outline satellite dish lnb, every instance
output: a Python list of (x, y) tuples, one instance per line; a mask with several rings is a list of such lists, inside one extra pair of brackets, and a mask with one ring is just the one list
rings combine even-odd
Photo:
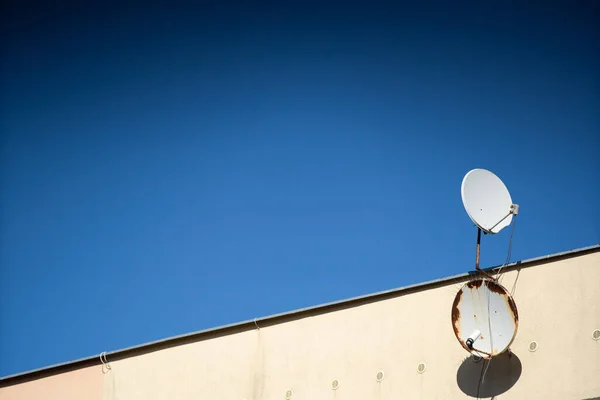
[(513, 215), (518, 213), (518, 205), (512, 203), (512, 199), (508, 190), (502, 181), (493, 173), (484, 169), (473, 169), (466, 174), (463, 179), (461, 189), (461, 193), (463, 204), (467, 213), (476, 226), (488, 234), (496, 234), (511, 223)]

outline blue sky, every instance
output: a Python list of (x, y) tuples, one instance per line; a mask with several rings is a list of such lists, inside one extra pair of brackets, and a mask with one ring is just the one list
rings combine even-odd
[[(515, 231), (513, 261), (600, 243), (600, 117), (600, 67), (597, 2), (558, 2), (550, 8), (440, 5), (402, 7), (289, 5), (265, 7), (236, 4), (190, 8), (176, 5), (101, 8), (88, 5), (27, 7), (5, 5), (1, 25), (3, 38), (0, 95), (0, 377), (15, 373), (188, 332), (466, 272), (473, 269), (476, 231), (461, 205), (461, 178), (472, 168), (489, 168), (502, 178), (521, 207)], [(482, 266), (500, 265), (506, 256), (509, 229), (482, 240)]]

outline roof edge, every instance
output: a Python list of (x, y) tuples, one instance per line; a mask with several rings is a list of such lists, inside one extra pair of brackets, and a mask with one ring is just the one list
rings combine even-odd
[[(459, 281), (478, 275), (478, 271), (470, 271), (465, 273), (425, 282), (354, 297), (267, 316), (174, 336), (150, 342), (105, 353), (110, 362), (133, 356), (152, 352), (176, 346), (254, 329), (258, 326), (262, 328), (315, 315), (323, 314), (341, 309), (349, 308), (395, 297), (405, 294), (447, 284), (453, 281)], [(7, 376), (0, 377), (0, 388), (17, 384), (82, 368), (101, 364), (100, 354), (92, 356), (74, 360)], [(590, 254), (600, 251), (600, 244), (593, 245), (511, 263), (504, 267), (504, 272), (525, 267), (530, 267), (552, 261)], [(485, 268), (484, 271), (490, 272), (499, 269), (501, 265)]]

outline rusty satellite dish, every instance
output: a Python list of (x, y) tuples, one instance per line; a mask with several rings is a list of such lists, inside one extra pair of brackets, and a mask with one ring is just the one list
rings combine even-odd
[(473, 355), (488, 359), (504, 352), (508, 349), (516, 336), (518, 325), (518, 311), (512, 296), (502, 285), (490, 279), (482, 278), (473, 280), (465, 284), (456, 296), (452, 308), (452, 322), (455, 335), (462, 346)]
[(513, 204), (510, 193), (500, 178), (490, 171), (483, 169), (473, 169), (464, 176), (461, 187), (461, 193), (463, 204), (467, 213), (475, 225), (476, 225), (486, 233), (491, 234), (496, 234), (511, 223), (514, 209), (519, 206)]

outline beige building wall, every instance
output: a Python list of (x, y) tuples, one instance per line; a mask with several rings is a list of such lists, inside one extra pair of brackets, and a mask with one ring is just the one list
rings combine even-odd
[[(293, 391), (291, 400), (463, 399), (477, 397), (500, 399), (581, 400), (600, 396), (600, 342), (592, 338), (593, 331), (600, 328), (600, 251), (512, 270), (503, 276), (502, 285), (513, 291), (519, 314), (519, 330), (511, 347), (512, 355), (495, 356), (488, 369), (483, 384), (479, 384), (484, 361), (475, 362), (456, 340), (451, 323), (451, 307), (455, 295), (467, 278), (405, 291), (386, 299), (309, 316), (228, 335), (190, 340), (185, 344), (152, 348), (142, 355), (110, 360), (111, 370), (106, 374), (97, 366), (0, 389), (0, 400), (45, 399), (161, 400), (169, 399), (186, 400), (210, 399), (245, 400), (285, 399), (287, 390)], [(532, 340), (538, 343), (536, 351), (529, 351)], [(423, 373), (416, 371), (420, 362), (426, 366)], [(331, 388), (334, 379), (340, 384), (335, 391)], [(375, 378), (380, 370), (384, 375), (380, 382)]]
[(102, 400), (103, 376), (100, 365), (95, 367), (83, 368), (70, 372), (51, 376), (11, 386), (0, 388), (0, 400)]
[[(483, 362), (475, 363), (456, 340), (451, 325), (450, 311), (455, 294), (463, 283), (457, 282), (437, 288), (399, 296), (395, 298), (232, 335), (180, 346), (111, 363), (112, 369), (105, 377), (105, 400), (221, 399), (248, 400), (284, 399), (288, 389), (293, 390), (292, 400), (439, 399), (461, 399), (476, 396)], [(600, 252), (509, 272), (502, 282), (510, 291), (514, 287), (520, 322), (518, 333), (511, 348), (514, 355), (493, 359), (479, 394), (484, 397), (506, 400), (513, 399), (577, 400), (600, 396), (600, 342), (592, 339), (593, 329), (600, 329)], [(529, 346), (532, 341), (538, 342), (537, 351), (529, 352)], [(421, 362), (426, 365), (425, 373), (419, 373), (416, 368)], [(380, 383), (376, 379), (377, 371), (383, 371), (384, 378)], [(340, 383), (337, 391), (330, 388), (334, 379)]]

